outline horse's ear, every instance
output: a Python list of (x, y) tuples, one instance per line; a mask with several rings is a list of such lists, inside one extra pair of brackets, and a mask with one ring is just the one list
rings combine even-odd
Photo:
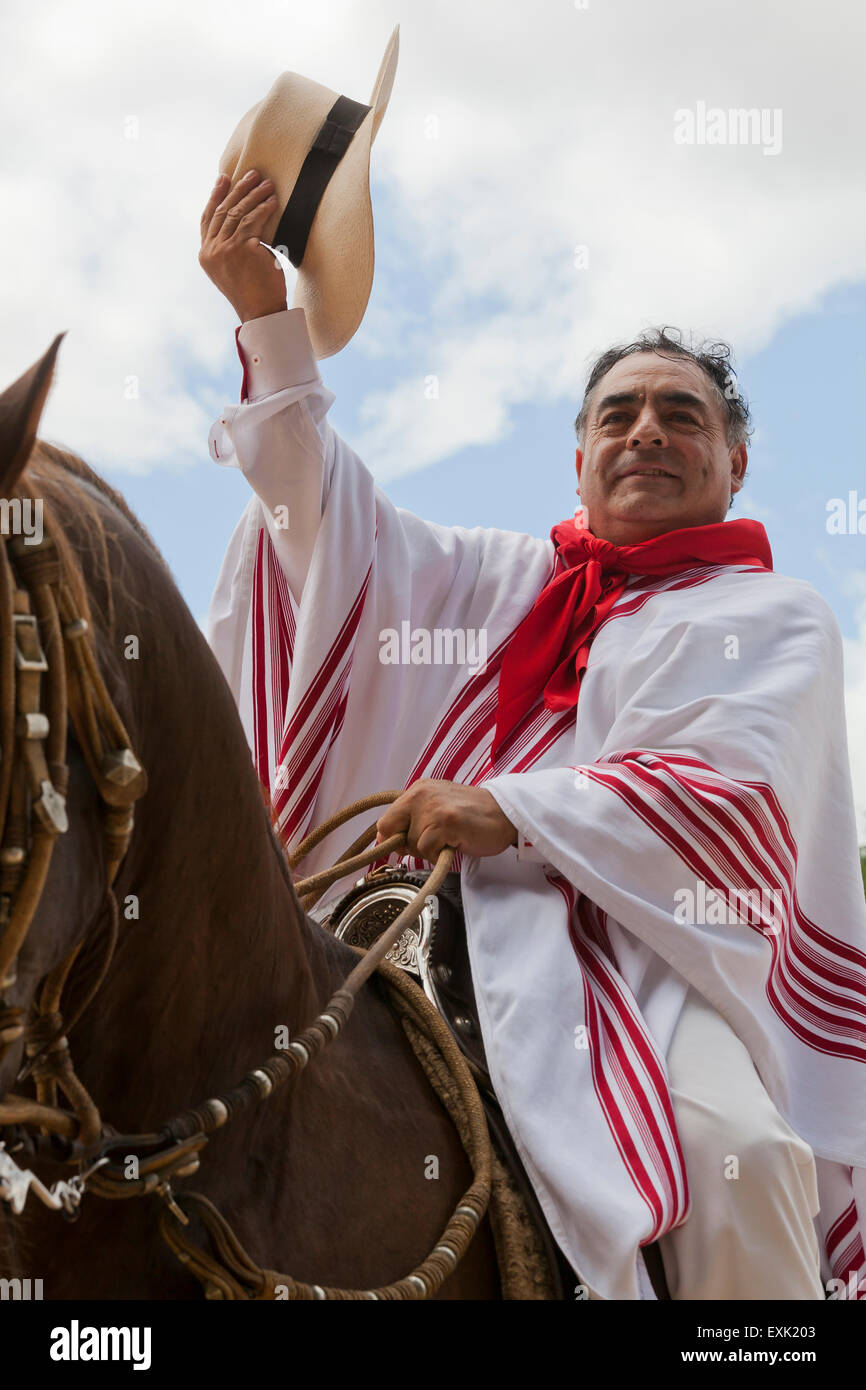
[(0, 395), (0, 496), (9, 497), (25, 468), (36, 439), (39, 422), (52, 382), (56, 359), (65, 331), (56, 336), (46, 353)]

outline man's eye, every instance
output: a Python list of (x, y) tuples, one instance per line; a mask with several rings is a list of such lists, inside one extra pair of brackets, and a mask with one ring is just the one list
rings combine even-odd
[(606, 415), (602, 421), (603, 426), (610, 423), (615, 423), (625, 418), (625, 412), (621, 411), (615, 411)]
[(696, 423), (695, 417), (686, 411), (677, 411), (673, 413), (672, 418), (682, 420), (692, 424)]

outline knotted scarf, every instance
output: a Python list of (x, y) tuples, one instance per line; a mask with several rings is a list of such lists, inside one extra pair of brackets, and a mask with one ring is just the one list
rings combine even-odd
[(496, 726), (492, 751), (493, 757), (543, 692), (546, 708), (560, 711), (576, 704), (594, 633), (623, 593), (629, 575), (668, 576), (701, 565), (745, 565), (773, 569), (770, 545), (763, 524), (747, 518), (677, 529), (632, 545), (618, 545), (594, 535), (579, 512), (578, 518), (563, 520), (549, 532), (556, 550), (556, 570), (514, 633), (504, 655), (499, 679)]

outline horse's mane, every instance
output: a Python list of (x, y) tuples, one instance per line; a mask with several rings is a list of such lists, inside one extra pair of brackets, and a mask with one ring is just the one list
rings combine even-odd
[[(111, 512), (99, 503), (101, 499), (125, 520), (170, 575), (170, 569), (152, 537), (119, 492), (97, 473), (78, 454), (37, 438), (17, 490), (21, 494), (44, 499), (53, 538), (58, 550), (67, 580), (72, 583), (80, 603), (85, 598), (78, 584), (82, 554), (87, 551), (92, 556), (95, 574), (104, 586), (106, 617), (109, 631), (113, 630), (115, 619), (115, 592), (141, 608), (146, 606), (126, 577), (129, 572), (122, 545), (116, 545), (113, 563), (109, 556), (108, 541), (121, 539), (116, 532), (111, 536), (105, 524)], [(74, 543), (68, 533), (73, 528), (77, 538)]]
[(44, 460), (54, 464), (87, 483), (99, 492), (119, 510), (138, 534), (152, 549), (165, 565), (164, 559), (151, 535), (130, 508), (122, 495), (97, 473), (77, 454), (38, 438), (28, 465), (28, 473), (36, 462)]

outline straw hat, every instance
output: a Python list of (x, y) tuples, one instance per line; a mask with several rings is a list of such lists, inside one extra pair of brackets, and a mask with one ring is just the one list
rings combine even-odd
[(277, 208), (260, 233), (262, 241), (286, 254), (298, 270), (293, 306), (304, 308), (313, 349), (320, 360), (340, 351), (358, 329), (369, 299), (374, 272), (374, 230), (369, 185), (370, 150), (389, 101), (397, 64), (399, 24), (389, 38), (368, 105), (353, 100), (294, 72), (280, 74), (265, 98), (247, 112), (232, 135), (219, 161), (219, 171), (229, 176), (232, 186), (252, 167), (273, 181)]

